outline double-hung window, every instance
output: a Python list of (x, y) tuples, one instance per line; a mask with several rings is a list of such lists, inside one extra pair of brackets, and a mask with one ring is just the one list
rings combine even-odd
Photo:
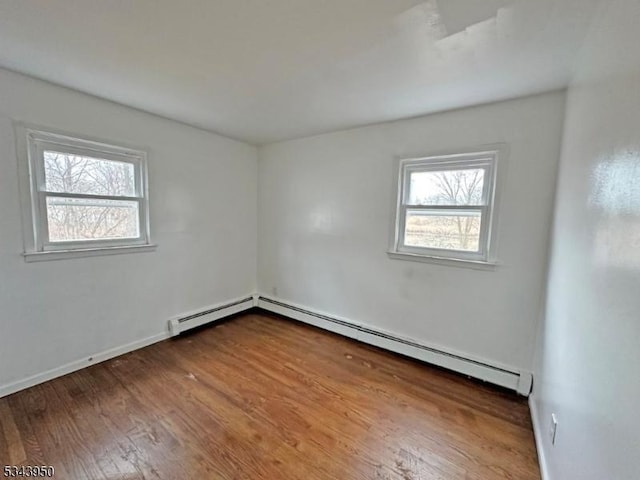
[(68, 252), (110, 250), (114, 253), (127, 247), (139, 247), (150, 246), (146, 162), (146, 152), (37, 130), (26, 129), (30, 205), (28, 209), (30, 223), (25, 255)]
[(494, 222), (494, 200), (498, 154), (498, 150), (401, 160), (399, 166), (398, 191), (394, 242), (391, 253), (442, 259), (463, 260), (488, 263), (492, 261), (492, 226)]

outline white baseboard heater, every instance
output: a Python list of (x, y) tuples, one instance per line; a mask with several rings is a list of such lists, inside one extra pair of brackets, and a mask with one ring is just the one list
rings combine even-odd
[(487, 361), (478, 359), (452, 352), (448, 352), (441, 348), (431, 346), (362, 325), (352, 321), (338, 318), (322, 313), (313, 311), (298, 305), (287, 303), (260, 295), (257, 299), (257, 306), (261, 309), (282, 315), (369, 344), (439, 366), (485, 381), (510, 389), (514, 390), (521, 395), (529, 396), (532, 385), (532, 373), (524, 371), (519, 371)]
[(177, 318), (169, 320), (169, 329), (171, 336), (175, 336), (185, 331), (244, 311), (254, 307), (257, 301), (257, 296), (250, 296), (221, 304), (216, 305), (197, 312), (193, 312)]

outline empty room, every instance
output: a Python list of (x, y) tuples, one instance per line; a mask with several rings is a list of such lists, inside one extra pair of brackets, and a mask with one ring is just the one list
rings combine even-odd
[(640, 0), (0, 0), (0, 478), (55, 478), (63, 480), (325, 480), (640, 480)]

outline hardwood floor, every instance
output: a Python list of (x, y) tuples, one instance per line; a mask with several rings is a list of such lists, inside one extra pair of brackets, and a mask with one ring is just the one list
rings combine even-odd
[(340, 479), (430, 479), (540, 479), (527, 402), (513, 394), (313, 328), (262, 313), (244, 315), (228, 322), (140, 350), (0, 399), (0, 465), (54, 465), (57, 479), (77, 479)]

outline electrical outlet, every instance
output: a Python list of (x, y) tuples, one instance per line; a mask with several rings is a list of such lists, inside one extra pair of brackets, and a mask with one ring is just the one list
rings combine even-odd
[(552, 413), (551, 418), (549, 430), (549, 434), (552, 446), (553, 445), (555, 445), (557, 432), (558, 422), (557, 417), (555, 413)]

